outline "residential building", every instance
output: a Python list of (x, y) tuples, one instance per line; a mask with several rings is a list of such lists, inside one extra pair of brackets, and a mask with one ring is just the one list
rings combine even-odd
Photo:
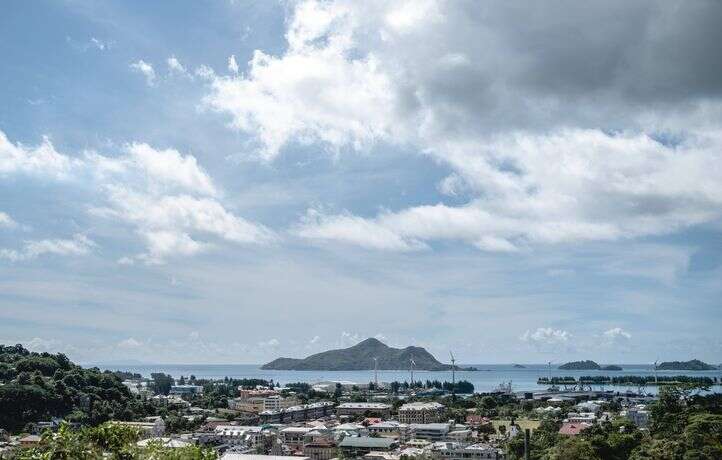
[(492, 446), (488, 444), (479, 444), (465, 445), (454, 442), (438, 442), (433, 444), (430, 450), (432, 459), (435, 460), (471, 460), (494, 459), (504, 459), (504, 454), (503, 450)]
[(646, 428), (649, 422), (649, 411), (647, 411), (644, 405), (637, 405), (622, 412), (622, 415), (625, 416), (632, 422), (636, 425), (641, 428)]
[(277, 394), (263, 396), (243, 396), (228, 400), (229, 409), (257, 413), (264, 411), (276, 411), (293, 407), (299, 404), (299, 400), (294, 397), (284, 398)]
[(304, 444), (306, 434), (314, 430), (314, 428), (308, 427), (288, 427), (280, 430), (279, 433), (279, 437), (284, 444), (294, 451), (300, 451)]
[(402, 405), (398, 411), (398, 418), (401, 423), (412, 424), (420, 424), (435, 423), (444, 420), (445, 410), (445, 406), (436, 402), (414, 402)]
[(260, 419), (260, 423), (266, 424), (271, 423), (289, 423), (317, 419), (332, 414), (333, 410), (333, 403), (328, 401), (323, 401), (315, 403), (290, 407), (286, 409), (263, 411), (259, 414)]
[(40, 442), (41, 438), (39, 435), (28, 435), (19, 439), (20, 446), (24, 448), (28, 448), (37, 446)]
[(583, 412), (577, 413), (573, 412), (569, 412), (566, 417), (565, 421), (571, 423), (586, 423), (593, 424), (597, 422), (597, 417), (595, 413), (589, 412)]
[(367, 426), (367, 430), (371, 436), (385, 437), (398, 439), (402, 443), (406, 442), (410, 437), (410, 429), (409, 425), (394, 421), (386, 421)]
[(322, 442), (320, 441), (306, 444), (303, 447), (303, 454), (312, 460), (330, 460), (337, 457), (338, 450), (337, 446), (334, 442), (326, 441)]
[(342, 403), (336, 407), (336, 412), (338, 416), (366, 416), (370, 414), (385, 418), (390, 417), (391, 407), (389, 404), (368, 402), (349, 402), (347, 403)]
[(159, 437), (165, 434), (165, 421), (160, 417), (154, 417), (150, 420), (141, 422), (129, 421), (112, 421), (113, 424), (132, 427), (140, 430), (143, 437)]
[(390, 451), (396, 448), (398, 445), (397, 441), (389, 438), (359, 437), (345, 437), (339, 444), (339, 448), (345, 458), (362, 456), (372, 451)]
[(414, 439), (421, 439), (434, 442), (449, 440), (449, 435), (457, 430), (459, 430), (470, 434), (470, 432), (464, 425), (456, 425), (452, 422), (446, 423), (437, 423), (415, 424), (410, 424), (410, 437)]
[(563, 435), (574, 436), (578, 435), (582, 431), (592, 426), (592, 424), (584, 422), (578, 423), (564, 422), (559, 430), (559, 434)]
[(191, 385), (188, 384), (184, 385), (175, 385), (171, 386), (170, 393), (172, 395), (194, 395), (203, 393), (203, 387), (199, 385)]

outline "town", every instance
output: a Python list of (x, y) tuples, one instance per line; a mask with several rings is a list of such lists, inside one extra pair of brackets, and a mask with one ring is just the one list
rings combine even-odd
[[(700, 393), (706, 389), (698, 384), (666, 384), (658, 396), (630, 391), (593, 390), (582, 385), (560, 389), (555, 386), (537, 392), (515, 392), (511, 381), (500, 385), (496, 391), (478, 393), (468, 380), (434, 381), (379, 382), (375, 371), (367, 383), (340, 381), (302, 382), (283, 384), (271, 380), (226, 378), (218, 380), (155, 373), (148, 377), (126, 372), (79, 368), (60, 355), (29, 353), (20, 346), (4, 347), (2, 396), (5, 413), (0, 415), (0, 459), (40, 458), (64, 439), (90, 429), (101, 429), (104, 436), (119, 432), (139, 453), (150, 447), (176, 456), (131, 457), (127, 458), (218, 458), (228, 460), (329, 460), (339, 458), (359, 458), (370, 460), (434, 459), (444, 460), (545, 458), (541, 454), (569, 449), (578, 450), (605, 441), (616, 456), (599, 458), (628, 458), (633, 449), (655, 444), (658, 431), (680, 429), (686, 434), (696, 422), (703, 432), (712, 434), (706, 447), (719, 449), (720, 399), (719, 393)], [(37, 396), (33, 388), (62, 391), (72, 403), (68, 416), (38, 419), (42, 414), (59, 413), (51, 407), (37, 408)], [(675, 429), (682, 415), (689, 418), (689, 424)], [(13, 410), (10, 393), (18, 402)], [(189, 452), (204, 453), (197, 457)]]

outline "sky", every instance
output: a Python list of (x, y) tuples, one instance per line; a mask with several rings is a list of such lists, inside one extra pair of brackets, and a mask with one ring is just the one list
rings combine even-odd
[(396, 1), (173, 1), (9, 0), (0, 7), (0, 343), (21, 343), (36, 351), (64, 352), (79, 363), (133, 360), (154, 363), (262, 363), (280, 356), (298, 357), (376, 337), (392, 346), (422, 345), (444, 361), (450, 349), (462, 363), (533, 363), (587, 358), (609, 364), (697, 358), (718, 364), (722, 350), (722, 87), (722, 3), (714, 0), (686, 1)]

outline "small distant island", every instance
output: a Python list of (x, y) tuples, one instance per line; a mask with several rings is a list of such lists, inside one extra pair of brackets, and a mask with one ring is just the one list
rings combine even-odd
[(607, 365), (601, 367), (601, 370), (610, 371), (620, 371), (624, 369), (620, 366), (616, 365)]
[(663, 362), (657, 366), (657, 370), (689, 370), (696, 371), (715, 370), (718, 368), (697, 359), (694, 359), (689, 361), (677, 361)]
[[(439, 362), (434, 356), (422, 347), (410, 346), (402, 349), (390, 347), (375, 338), (369, 338), (349, 348), (326, 351), (309, 356), (303, 359), (291, 358), (279, 358), (263, 365), (261, 369), (268, 370), (331, 370), (335, 371), (356, 370), (369, 370), (374, 368), (374, 358), (377, 359), (378, 370), (402, 370), (409, 369), (413, 359), (415, 370), (440, 371), (452, 370), (452, 365)], [(463, 368), (455, 365), (456, 370), (469, 371), (478, 370), (475, 368)]]
[(520, 369), (525, 368), (526, 368), (526, 366), (518, 364), (513, 364), (513, 367), (516, 368)]
[(600, 370), (601, 366), (595, 362), (591, 360), (584, 360), (582, 361), (576, 361), (568, 362), (560, 366), (559, 365), (559, 369), (566, 370)]

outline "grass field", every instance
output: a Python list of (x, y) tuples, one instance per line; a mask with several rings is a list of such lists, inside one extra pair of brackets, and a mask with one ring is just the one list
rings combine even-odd
[[(515, 423), (521, 427), (522, 431), (528, 428), (532, 431), (539, 427), (542, 422), (538, 420), (520, 419), (516, 419)], [(492, 420), (492, 424), (497, 432), (500, 425), (504, 425), (508, 428), (511, 422), (510, 420)]]

